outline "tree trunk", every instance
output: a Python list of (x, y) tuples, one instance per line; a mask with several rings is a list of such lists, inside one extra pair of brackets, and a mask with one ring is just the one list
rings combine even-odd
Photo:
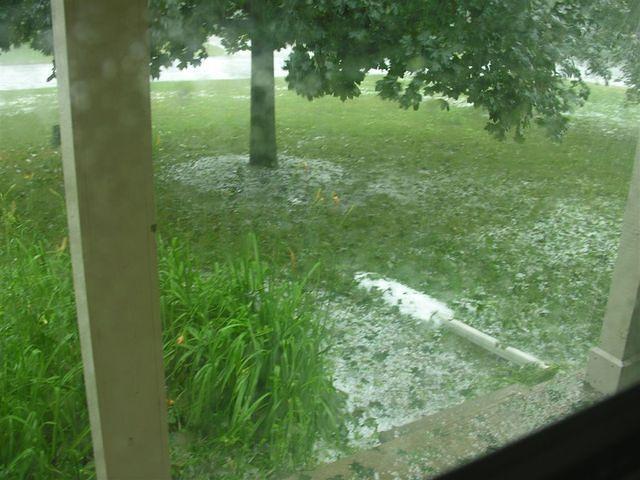
[(274, 52), (272, 47), (261, 38), (252, 38), (251, 53), (251, 115), (250, 138), (250, 165), (272, 167), (277, 167), (277, 153), (275, 123), (275, 92), (274, 69)]

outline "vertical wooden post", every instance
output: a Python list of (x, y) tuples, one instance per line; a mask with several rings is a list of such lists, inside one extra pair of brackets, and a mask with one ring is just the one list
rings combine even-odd
[(99, 479), (169, 479), (169, 463), (156, 258), (151, 150), (147, 0), (52, 0), (56, 66), (58, 79), (64, 175), (78, 320), (97, 474)]
[(607, 394), (612, 394), (640, 382), (640, 144), (639, 146), (634, 167), (631, 186), (624, 218), (623, 229), (601, 336), (600, 345), (591, 351), (587, 372), (587, 380), (596, 389)]

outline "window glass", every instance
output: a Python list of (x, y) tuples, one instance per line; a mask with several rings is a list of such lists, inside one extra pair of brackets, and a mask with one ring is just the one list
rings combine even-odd
[[(626, 270), (638, 249), (637, 201), (640, 178), (632, 175), (640, 118), (638, 12), (627, 0), (485, 2), (393, 1), (184, 2), (151, 0), (149, 10), (149, 73), (163, 349), (173, 478), (414, 479), (434, 476), (537, 430), (640, 380), (606, 367), (638, 355), (640, 325), (617, 295), (637, 285), (639, 273)], [(61, 156), (59, 110), (49, 4), (31, 1), (0, 10), (0, 445), (0, 478), (92, 478), (95, 473), (77, 330)], [(108, 63), (97, 75), (111, 75)]]

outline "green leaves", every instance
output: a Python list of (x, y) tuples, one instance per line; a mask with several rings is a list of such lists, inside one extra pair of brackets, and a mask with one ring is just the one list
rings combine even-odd
[[(293, 45), (293, 52), (286, 64), (288, 87), (309, 99), (331, 94), (344, 100), (359, 96), (359, 86), (370, 69), (384, 69), (388, 76), (378, 87), (382, 98), (396, 101), (404, 108), (419, 108), (423, 96), (465, 97), (476, 106), (487, 110), (490, 120), (485, 128), (499, 139), (510, 133), (519, 140), (531, 122), (544, 125), (552, 138), (560, 138), (567, 127), (566, 114), (586, 99), (586, 90), (574, 61), (580, 61), (592, 72), (610, 80), (613, 68), (620, 67), (622, 76), (630, 88), (628, 98), (636, 102), (640, 97), (640, 40), (636, 34), (640, 20), (640, 3), (636, 0), (460, 0), (453, 2), (434, 0), (264, 0), (260, 1), (238, 0), (150, 0), (151, 37), (151, 72), (158, 77), (161, 68), (177, 63), (180, 68), (199, 64), (208, 55), (203, 45), (211, 35), (220, 36), (229, 52), (250, 49), (250, 38), (257, 36), (268, 41), (274, 50)], [(51, 53), (49, 1), (44, 0), (8, 1), (7, 8), (0, 12), (0, 49), (26, 42), (38, 50)]]
[[(172, 429), (198, 433), (209, 450), (216, 449), (226, 456), (249, 459), (265, 470), (293, 467), (312, 458), (314, 446), (319, 439), (335, 444), (340, 441), (342, 401), (332, 384), (331, 368), (326, 352), (328, 346), (326, 325), (312, 314), (304, 289), (305, 279), (298, 282), (281, 280), (260, 260), (255, 239), (239, 260), (205, 270), (178, 240), (160, 244), (160, 270), (165, 369)], [(49, 251), (29, 224), (18, 218), (10, 191), (0, 198), (0, 365), (0, 478), (93, 478), (92, 451), (84, 390), (68, 248)]]
[[(305, 21), (312, 27), (313, 35), (301, 32), (287, 66), (289, 86), (308, 98), (328, 94), (350, 99), (350, 92), (357, 95), (358, 79), (344, 75), (348, 69), (360, 71), (381, 68), (387, 71), (386, 77), (378, 83), (377, 90), (382, 98), (396, 101), (404, 108), (418, 109), (424, 96), (464, 97), (471, 103), (488, 111), (489, 119), (486, 129), (499, 139), (510, 133), (519, 141), (532, 121), (544, 126), (552, 138), (559, 139), (567, 128), (566, 114), (585, 100), (588, 93), (570, 52), (579, 51), (573, 47), (584, 40), (583, 31), (595, 28), (599, 20), (588, 13), (594, 4), (601, 4), (600, 11), (612, 12), (621, 0), (599, 0), (563, 2), (537, 0), (493, 1), (464, 0), (444, 4), (438, 1), (409, 1), (325, 0), (321, 9), (309, 11)], [(312, 89), (307, 88), (311, 77), (322, 86)], [(596, 50), (601, 43), (591, 40), (589, 47)], [(610, 61), (601, 71), (611, 66)]]
[(184, 246), (175, 240), (161, 250), (162, 309), (165, 326), (165, 362), (169, 395), (174, 402), (172, 408), (174, 421), (190, 430), (199, 432), (214, 443), (268, 459), (271, 467), (290, 468), (310, 460), (316, 442), (321, 439), (333, 443), (340, 442), (341, 420), (341, 400), (332, 384), (325, 342), (327, 335), (324, 324), (310, 313), (304, 291), (304, 284), (279, 280), (260, 259), (256, 242), (253, 238), (239, 260), (216, 266), (209, 273), (189, 268), (196, 261)]
[(571, 43), (568, 53), (583, 63), (590, 72), (607, 80), (616, 79), (622, 79), (629, 86), (628, 97), (631, 101), (638, 101), (640, 88), (640, 36), (640, 2), (636, 0), (590, 0), (580, 9), (578, 14), (582, 20), (579, 31), (575, 36), (575, 41)]

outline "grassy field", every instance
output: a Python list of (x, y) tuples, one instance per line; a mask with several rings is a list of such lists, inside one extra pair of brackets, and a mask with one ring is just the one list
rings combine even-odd
[(227, 54), (224, 48), (218, 45), (208, 44), (206, 46), (206, 51), (208, 56), (210, 57), (223, 56)]
[[(165, 238), (177, 237), (189, 244), (194, 256), (204, 267), (237, 255), (248, 233), (255, 233), (264, 257), (281, 278), (297, 278), (319, 263), (310, 285), (316, 295), (316, 308), (334, 323), (334, 356), (338, 386), (350, 392), (350, 413), (362, 420), (351, 434), (364, 436), (395, 422), (404, 421), (528, 377), (526, 373), (436, 330), (420, 328), (355, 287), (355, 272), (373, 272), (395, 279), (446, 302), (462, 320), (565, 370), (582, 367), (589, 347), (597, 341), (618, 240), (640, 116), (638, 107), (624, 107), (624, 90), (594, 86), (590, 103), (573, 115), (573, 126), (563, 142), (555, 145), (533, 128), (524, 144), (495, 141), (484, 132), (484, 112), (455, 103), (450, 112), (441, 111), (437, 101), (427, 100), (418, 112), (401, 110), (376, 98), (370, 81), (359, 99), (345, 103), (331, 97), (310, 103), (294, 95), (278, 82), (277, 105), (280, 166), (275, 172), (251, 169), (247, 165), (249, 102), (248, 80), (193, 83), (155, 83), (152, 90), (154, 156), (160, 233)], [(66, 236), (60, 154), (50, 141), (52, 125), (57, 121), (56, 98), (53, 90), (0, 92), (0, 192), (11, 190), (12, 203), (49, 250), (59, 247)]]
[[(14, 47), (5, 52), (0, 52), (0, 65), (18, 65), (41, 64), (47, 64), (52, 62), (52, 57), (43, 54), (24, 45), (18, 47)], [(207, 56), (212, 57), (227, 55), (223, 47), (211, 44), (207, 44), (206, 46)]]
[(52, 58), (32, 49), (25, 45), (12, 48), (8, 51), (4, 52), (0, 52), (0, 65), (19, 65), (36, 64), (51, 63)]

